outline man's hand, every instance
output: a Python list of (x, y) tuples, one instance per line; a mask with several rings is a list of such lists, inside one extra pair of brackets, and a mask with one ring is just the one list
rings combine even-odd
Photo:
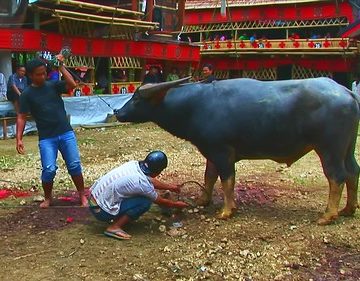
[(173, 203), (173, 207), (181, 209), (181, 208), (185, 208), (189, 206), (187, 203), (180, 201), (176, 201), (174, 202)]
[(173, 185), (171, 184), (168, 190), (172, 192), (179, 193), (180, 193), (181, 189), (182, 186), (180, 185)]
[(61, 63), (59, 64), (63, 64), (65, 60), (64, 56), (62, 54), (58, 54), (57, 56), (56, 54), (56, 59)]
[(17, 140), (16, 145), (17, 152), (20, 154), (25, 154), (25, 150), (24, 145), (22, 140)]

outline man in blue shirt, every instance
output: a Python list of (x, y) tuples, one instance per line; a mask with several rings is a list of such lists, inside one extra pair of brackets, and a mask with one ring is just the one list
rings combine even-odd
[[(34, 59), (27, 64), (27, 70), (32, 83), (23, 93), (20, 97), (20, 109), (17, 118), (16, 129), (16, 146), (18, 153), (23, 154), (25, 152), (22, 138), (26, 120), (26, 116), (29, 112), (34, 118), (37, 126), (39, 137), (39, 145), (42, 168), (41, 180), (45, 195), (45, 200), (40, 205), (41, 208), (47, 208), (51, 205), (52, 199), (53, 180), (56, 174), (57, 166), (57, 159), (58, 151), (60, 151), (79, 194), (80, 200), (82, 206), (88, 206), (87, 199), (84, 194), (84, 182), (83, 178), (79, 152), (75, 134), (67, 118), (63, 100), (60, 94), (65, 93), (74, 88), (76, 84), (73, 78), (63, 65), (59, 66), (59, 70), (64, 77), (64, 81), (46, 81), (47, 76), (45, 63), (38, 59)], [(64, 58), (61, 54), (57, 56), (59, 62), (63, 62)]]
[(16, 113), (20, 112), (19, 111), (19, 98), (21, 94), (28, 85), (27, 77), (25, 75), (26, 71), (24, 66), (23, 65), (19, 65), (16, 69), (16, 73), (12, 74), (9, 78), (7, 88), (7, 99), (13, 103), (15, 110)]

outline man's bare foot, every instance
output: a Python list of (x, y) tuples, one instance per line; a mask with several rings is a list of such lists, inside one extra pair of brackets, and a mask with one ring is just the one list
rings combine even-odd
[(49, 207), (51, 204), (51, 199), (46, 199), (38, 206), (41, 208), (46, 209), (44, 208), (49, 208)]
[(83, 207), (89, 207), (88, 200), (86, 196), (85, 195), (81, 195), (80, 198), (82, 208)]

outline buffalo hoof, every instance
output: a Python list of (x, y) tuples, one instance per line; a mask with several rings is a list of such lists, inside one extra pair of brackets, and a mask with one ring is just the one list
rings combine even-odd
[(344, 207), (346, 208), (342, 209), (339, 213), (339, 216), (351, 217), (352, 216), (355, 214), (356, 208)]
[(210, 205), (211, 201), (210, 199), (204, 196), (202, 196), (196, 200), (196, 204), (199, 206), (206, 206)]
[(336, 221), (338, 217), (337, 213), (336, 215), (325, 215), (322, 217), (318, 219), (317, 224), (320, 225), (328, 225)]
[(217, 218), (222, 220), (226, 220), (230, 218), (235, 214), (236, 210), (234, 207), (233, 209), (229, 210), (225, 210), (225, 209), (220, 212), (217, 216)]

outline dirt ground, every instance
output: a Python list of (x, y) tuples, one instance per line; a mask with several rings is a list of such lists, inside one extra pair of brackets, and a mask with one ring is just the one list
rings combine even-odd
[[(129, 241), (120, 241), (106, 237), (102, 234), (107, 224), (96, 221), (86, 209), (77, 207), (77, 202), (70, 201), (76, 194), (61, 159), (55, 185), (57, 202), (61, 207), (39, 210), (36, 200), (42, 193), (39, 184), (40, 164), (37, 147), (37, 136), (26, 136), (24, 140), (27, 153), (24, 157), (16, 154), (14, 139), (0, 141), (0, 187), (29, 191), (30, 196), (18, 198), (12, 196), (0, 201), (0, 280), (216, 280), (360, 280), (360, 227), (359, 210), (354, 218), (340, 218), (337, 223), (329, 226), (317, 226), (315, 221), (325, 209), (328, 195), (328, 187), (316, 154), (310, 153), (289, 168), (271, 161), (240, 161), (236, 167), (236, 193), (238, 213), (229, 221), (218, 221), (214, 217), (221, 207), (223, 195), (218, 182), (214, 198), (214, 204), (206, 209), (192, 207), (175, 216), (165, 216), (156, 205), (138, 221), (131, 224), (125, 229), (134, 237)], [(129, 160), (144, 158), (149, 151), (159, 149), (165, 151), (169, 159), (169, 166), (161, 176), (162, 180), (178, 183), (191, 180), (203, 183), (205, 160), (191, 144), (172, 136), (153, 124), (148, 123), (140, 125), (120, 125), (116, 127), (95, 129), (76, 129), (83, 163), (86, 185), (90, 186), (95, 179), (119, 164)], [(196, 184), (189, 183), (184, 186), (181, 196), (194, 199), (201, 191)], [(182, 227), (174, 228), (175, 222), (182, 223)], [(342, 206), (346, 197), (346, 192), (342, 200)]]

